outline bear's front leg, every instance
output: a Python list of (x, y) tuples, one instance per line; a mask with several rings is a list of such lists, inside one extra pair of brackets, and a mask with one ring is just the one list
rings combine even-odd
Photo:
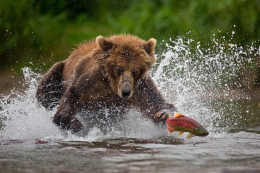
[(91, 86), (95, 85), (95, 77), (91, 76), (88, 73), (82, 74), (80, 72), (76, 72), (77, 75), (72, 83), (66, 91), (63, 96), (61, 100), (60, 105), (55, 115), (54, 114), (53, 122), (63, 130), (66, 131), (68, 130), (72, 132), (72, 133), (76, 133), (80, 131), (83, 127), (83, 125), (75, 116), (77, 112), (77, 105), (79, 100), (82, 95), (82, 93), (87, 92), (91, 87)]
[(53, 122), (64, 131), (70, 130), (72, 133), (76, 133), (80, 131), (83, 127), (82, 123), (75, 117), (76, 113), (76, 105), (79, 98), (79, 95), (74, 87), (70, 87), (66, 92), (61, 101), (58, 109), (53, 118)]
[(150, 117), (155, 124), (165, 124), (166, 121), (168, 117), (176, 111), (176, 109), (174, 105), (166, 102), (161, 93), (157, 88), (152, 79), (149, 75), (146, 78), (140, 81), (139, 87), (135, 96), (135, 101), (133, 102), (136, 108), (138, 108), (142, 113), (148, 117)]
[(53, 122), (59, 127), (62, 129), (60, 130), (66, 131), (68, 130), (72, 132), (72, 133), (76, 133), (80, 131), (83, 127), (82, 123), (75, 117), (75, 114), (73, 110), (75, 108), (72, 108), (69, 106), (65, 104), (61, 104), (59, 108), (53, 118)]

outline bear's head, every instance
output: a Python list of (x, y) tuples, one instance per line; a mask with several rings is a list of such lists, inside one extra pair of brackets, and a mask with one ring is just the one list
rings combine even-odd
[(127, 35), (120, 35), (107, 38), (100, 36), (96, 37), (96, 42), (99, 47), (99, 62), (104, 69), (105, 75), (108, 79), (111, 87), (113, 91), (119, 95), (120, 97), (125, 99), (130, 98), (138, 87), (140, 79), (144, 78), (147, 74), (147, 72), (152, 66), (155, 62), (154, 49), (156, 42), (156, 40), (152, 38), (147, 41), (142, 40), (135, 36)]

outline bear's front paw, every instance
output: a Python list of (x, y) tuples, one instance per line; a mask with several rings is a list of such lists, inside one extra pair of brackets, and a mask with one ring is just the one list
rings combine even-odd
[(76, 133), (83, 129), (83, 125), (78, 119), (74, 118), (75, 119), (72, 119), (69, 130), (73, 133)]
[(154, 117), (157, 121), (161, 121), (165, 122), (169, 116), (171, 116), (170, 112), (166, 110), (164, 110), (157, 112), (154, 116)]
[(76, 133), (80, 131), (83, 127), (82, 123), (76, 118), (74, 117), (69, 116), (59, 115), (56, 114), (53, 119), (53, 122), (63, 131), (71, 131), (72, 133)]

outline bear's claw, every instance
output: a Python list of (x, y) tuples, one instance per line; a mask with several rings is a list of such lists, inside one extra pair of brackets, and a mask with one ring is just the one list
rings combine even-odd
[(155, 119), (162, 120), (166, 121), (167, 119), (170, 115), (171, 114), (166, 111), (160, 111), (158, 112), (154, 115), (154, 117)]

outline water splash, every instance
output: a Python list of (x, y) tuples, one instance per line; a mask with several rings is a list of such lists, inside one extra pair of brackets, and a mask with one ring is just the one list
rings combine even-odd
[[(169, 102), (175, 103), (180, 112), (186, 115), (194, 118), (208, 126), (213, 130), (226, 131), (235, 126), (240, 122), (242, 118), (239, 105), (232, 102), (233, 100), (244, 99), (250, 99), (246, 93), (241, 79), (246, 74), (249, 69), (257, 69), (257, 60), (260, 56), (260, 47), (253, 43), (252, 45), (243, 47), (231, 43), (233, 36), (227, 42), (224, 37), (217, 39), (213, 36), (208, 48), (201, 48), (201, 44), (185, 37), (173, 40), (166, 44), (166, 48), (162, 53), (158, 55), (159, 62), (155, 67), (152, 72), (153, 77), (156, 83)], [(224, 104), (218, 100), (229, 100), (229, 103)]]
[[(166, 131), (154, 126), (154, 124), (150, 121), (144, 120), (136, 110), (132, 110), (126, 115), (124, 120), (120, 124), (115, 124), (111, 131), (107, 134), (102, 133), (99, 128), (95, 127), (89, 132), (84, 133), (80, 133), (81, 136), (73, 135), (69, 133), (65, 135), (52, 123), (51, 118), (54, 115), (57, 108), (51, 111), (48, 111), (36, 101), (35, 95), (37, 88), (38, 82), (42, 75), (34, 73), (29, 67), (23, 68), (24, 82), (23, 87), (26, 88), (23, 93), (19, 90), (11, 90), (11, 93), (0, 100), (0, 117), (4, 124), (0, 133), (0, 139), (5, 140), (12, 140), (35, 139), (42, 139), (50, 141), (57, 140), (61, 140), (92, 141), (107, 138), (129, 137), (142, 138), (147, 138), (147, 134), (151, 138), (160, 136), (164, 134), (167, 134)], [(151, 128), (155, 131), (151, 133)]]
[(37, 85), (38, 80), (41, 75), (33, 72), (27, 67), (22, 69), (24, 76), (24, 82), (23, 87), (27, 87), (22, 93), (17, 90), (11, 90), (11, 93), (0, 100), (0, 105), (1, 109), (0, 112), (0, 116), (5, 118), (3, 130), (0, 131), (0, 139), (31, 139), (45, 137), (46, 135), (57, 134), (61, 134), (56, 127), (54, 127), (50, 120), (51, 114), (54, 112), (48, 112), (41, 106), (37, 102), (35, 96)]
[[(151, 74), (158, 87), (162, 92), (168, 102), (174, 103), (180, 112), (195, 119), (203, 124), (207, 125), (210, 132), (225, 132), (237, 124), (242, 118), (237, 111), (238, 106), (232, 103), (232, 99), (228, 105), (217, 101), (221, 98), (230, 98), (234, 93), (234, 86), (238, 89), (241, 85), (237, 80), (241, 75), (244, 70), (244, 64), (250, 65), (254, 59), (252, 58), (260, 55), (260, 48), (254, 45), (242, 47), (235, 44), (227, 43), (224, 38), (220, 40), (213, 38), (211, 42), (210, 48), (201, 48), (200, 43), (193, 40), (183, 37), (166, 43), (166, 48), (161, 54), (157, 54), (158, 62), (152, 70)], [(77, 136), (69, 134), (65, 137), (51, 121), (51, 117), (55, 114), (55, 110), (47, 112), (36, 100), (35, 95), (37, 84), (41, 75), (33, 72), (27, 67), (23, 69), (25, 91), (21, 92), (17, 90), (12, 90), (10, 94), (4, 97), (0, 101), (0, 122), (5, 123), (0, 132), (0, 139), (6, 140), (11, 139), (36, 139), (43, 138), (48, 140), (53, 139), (89, 141), (107, 138), (123, 137), (146, 138), (156, 138), (167, 135), (166, 129), (156, 129), (151, 132), (151, 128), (155, 128), (151, 122), (145, 119), (137, 112), (133, 110), (127, 116), (120, 126), (115, 125), (109, 133), (105, 135), (96, 127), (86, 136)], [(241, 95), (231, 98), (238, 99)], [(225, 115), (228, 111), (230, 116)]]

